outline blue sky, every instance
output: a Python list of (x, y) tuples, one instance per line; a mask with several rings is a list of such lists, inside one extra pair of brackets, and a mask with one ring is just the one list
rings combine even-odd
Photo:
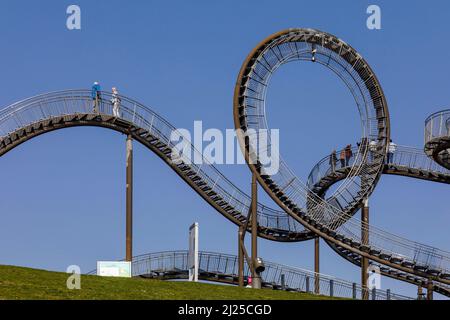
[[(114, 85), (124, 94), (148, 105), (177, 127), (192, 129), (194, 120), (202, 120), (205, 128), (233, 129), (232, 100), (234, 85), (241, 64), (251, 49), (266, 36), (288, 27), (305, 27), (321, 29), (342, 38), (362, 54), (378, 76), (387, 97), (391, 118), (393, 139), (399, 144), (422, 147), (425, 117), (449, 105), (450, 44), (447, 40), (449, 2), (377, 1), (167, 1), (15, 1), (0, 2), (0, 88), (0, 106), (6, 106), (18, 100), (44, 92), (74, 88), (87, 88), (97, 79), (107, 91)], [(60, 270), (77, 263), (84, 273), (94, 268), (97, 260), (123, 258), (125, 221), (125, 136), (99, 128), (72, 128), (37, 137), (0, 158), (0, 195), (0, 263)], [(316, 65), (299, 63), (284, 66), (275, 74), (268, 95), (269, 126), (280, 129), (281, 153), (298, 175), (305, 178), (314, 164), (333, 149), (358, 140), (357, 110), (348, 91), (335, 75)], [(162, 161), (135, 143), (134, 254), (186, 248), (188, 228), (194, 220), (200, 223), (200, 249), (236, 253), (236, 228), (187, 187)], [(371, 200), (371, 224), (414, 240), (449, 250), (449, 210), (443, 200), (449, 197), (449, 186), (399, 177), (383, 176)], [(283, 244), (260, 240), (260, 255), (267, 260), (313, 269), (313, 243)], [(360, 271), (322, 245), (321, 272), (359, 282)], [(250, 173), (245, 165), (223, 166), (219, 168), (245, 191), (250, 189)], [(82, 31), (66, 30), (66, 7), (77, 3), (82, 9)], [(382, 12), (382, 30), (372, 31), (366, 28), (366, 8), (371, 3), (380, 5)], [(400, 293), (415, 295), (415, 287), (384, 278), (382, 285)], [(274, 205), (261, 191), (260, 198), (267, 204)]]

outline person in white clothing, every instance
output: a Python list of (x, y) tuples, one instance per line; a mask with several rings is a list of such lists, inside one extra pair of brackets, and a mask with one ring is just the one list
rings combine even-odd
[(391, 141), (393, 140), (391, 138), (388, 149), (388, 154), (387, 163), (392, 163), (393, 161), (394, 153), (395, 153), (397, 149), (397, 145)]
[(371, 140), (369, 144), (369, 158), (371, 162), (373, 162), (375, 158), (374, 154), (375, 155), (377, 151), (377, 142), (375, 140)]
[(113, 113), (114, 117), (120, 117), (120, 107), (121, 99), (120, 99), (118, 91), (116, 87), (113, 87), (112, 90), (112, 95), (111, 102), (113, 106)]

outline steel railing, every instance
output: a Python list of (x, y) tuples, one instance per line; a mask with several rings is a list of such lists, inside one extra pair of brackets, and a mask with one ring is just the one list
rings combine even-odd
[(425, 144), (436, 138), (445, 137), (450, 137), (450, 110), (444, 110), (435, 113), (431, 115), (426, 119), (425, 124)]
[[(386, 158), (386, 164), (411, 169), (415, 169), (428, 172), (441, 174), (450, 175), (450, 170), (443, 167), (438, 164), (432, 159), (431, 160), (422, 149), (401, 145), (397, 145), (391, 157)], [(344, 162), (344, 166), (338, 157), (333, 167), (331, 159), (334, 158), (331, 154), (321, 159), (315, 166), (314, 166), (309, 175), (307, 181), (307, 186), (311, 189), (326, 177), (330, 177), (334, 173), (344, 169), (345, 172), (358, 161), (360, 162), (362, 158), (358, 158), (353, 155), (349, 160), (348, 167)], [(358, 148), (353, 147), (352, 150), (353, 154), (357, 154)], [(340, 151), (336, 152), (339, 156)]]
[[(264, 286), (282, 290), (286, 290), (313, 293), (328, 296), (358, 299), (362, 298), (362, 287), (357, 284), (330, 276), (298, 268), (283, 265), (267, 261), (265, 264), (265, 269), (261, 274), (262, 280)], [(141, 255), (133, 258), (132, 265), (132, 275), (136, 277), (140, 276), (157, 278), (169, 274), (178, 278), (187, 278), (188, 270), (188, 251), (167, 251)], [(206, 280), (222, 279), (222, 282), (228, 278), (228, 282), (237, 284), (238, 270), (238, 260), (237, 256), (227, 254), (208, 252), (199, 252), (199, 274), (201, 279)], [(378, 300), (412, 300), (412, 298), (405, 296), (392, 293), (388, 290), (374, 289), (376, 290), (370, 290), (369, 299)], [(252, 274), (245, 260), (244, 265), (244, 278), (247, 279)], [(96, 270), (89, 272), (89, 274), (96, 274)], [(316, 283), (318, 291), (316, 293)]]

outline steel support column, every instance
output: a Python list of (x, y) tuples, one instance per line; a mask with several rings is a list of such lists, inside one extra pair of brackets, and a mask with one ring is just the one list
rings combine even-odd
[(433, 300), (433, 283), (432, 279), (428, 279), (427, 284), (427, 300)]
[[(361, 237), (363, 245), (368, 245), (369, 243), (369, 203), (368, 199), (365, 198), (363, 207), (361, 210)], [(361, 256), (361, 272), (362, 300), (369, 300), (369, 293), (367, 285), (368, 283), (368, 272), (369, 262), (368, 258)]]
[(315, 294), (320, 294), (320, 280), (319, 276), (320, 270), (320, 264), (319, 266), (320, 261), (319, 257), (320, 249), (319, 244), (320, 246), (320, 238), (318, 237), (316, 237), (314, 241), (314, 262), (315, 282), (315, 291), (314, 289)]
[(132, 206), (133, 196), (132, 192), (133, 182), (133, 149), (132, 136), (128, 134), (126, 142), (126, 261), (132, 261), (132, 237), (133, 227)]
[(240, 225), (242, 226), (239, 226), (238, 237), (238, 283), (240, 287), (244, 287), (244, 256), (243, 247), (244, 243), (242, 237), (243, 239), (244, 226)]
[(252, 287), (257, 289), (261, 289), (261, 276), (257, 271), (255, 267), (257, 264), (258, 255), (257, 244), (258, 229), (257, 212), (257, 191), (258, 187), (257, 182), (257, 178), (255, 174), (252, 174), (251, 195), (251, 232), (252, 236), (251, 243), (252, 248), (251, 249), (251, 255), (253, 267), (252, 268)]

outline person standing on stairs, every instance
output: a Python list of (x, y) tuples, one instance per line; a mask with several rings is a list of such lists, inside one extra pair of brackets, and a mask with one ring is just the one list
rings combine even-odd
[(94, 83), (92, 87), (91, 94), (93, 102), (93, 112), (97, 114), (99, 113), (99, 103), (101, 99), (101, 87), (99, 83), (100, 82), (94, 82)]
[(394, 154), (397, 150), (397, 146), (394, 142), (393, 144), (392, 138), (389, 143), (387, 158), (387, 163), (389, 164), (393, 162)]
[(336, 150), (333, 150), (330, 156), (329, 162), (331, 169), (332, 174), (334, 174), (335, 173), (337, 160)]
[(375, 155), (377, 151), (377, 142), (375, 140), (371, 140), (369, 144), (369, 157), (371, 164), (375, 159)]
[(347, 168), (350, 164), (350, 160), (353, 156), (352, 148), (350, 144), (346, 146), (345, 151), (345, 164)]
[(346, 164), (345, 158), (346, 156), (345, 149), (342, 149), (340, 153), (340, 160), (341, 168), (345, 168), (345, 162)]
[(120, 117), (120, 108), (121, 100), (119, 96), (119, 93), (116, 87), (113, 87), (112, 90), (112, 94), (111, 103), (113, 107), (113, 114), (116, 118)]

